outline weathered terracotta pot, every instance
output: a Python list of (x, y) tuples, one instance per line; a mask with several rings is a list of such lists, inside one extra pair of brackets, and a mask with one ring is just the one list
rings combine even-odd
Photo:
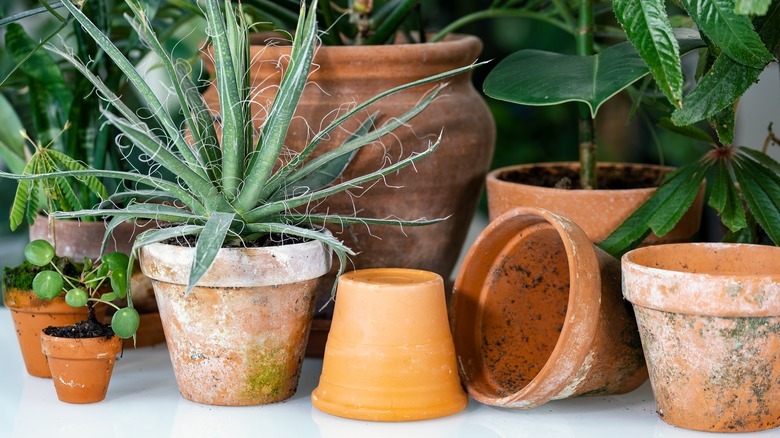
[(623, 256), (624, 295), (634, 305), (657, 404), (657, 412), (665, 422), (684, 428), (714, 432), (746, 432), (772, 428), (780, 425), (780, 248), (754, 245), (710, 243), (706, 244), (678, 244), (636, 249)]
[(316, 289), (321, 278), (331, 267), (331, 251), (317, 240), (305, 243), (261, 248), (222, 248), (212, 265), (189, 295), (184, 294), (194, 253), (194, 248), (163, 244), (145, 245), (141, 251), (141, 266), (144, 273), (152, 279), (173, 366), (180, 392), (187, 400), (214, 405), (253, 405), (276, 402), (292, 397), (296, 389), (313, 314)]
[(620, 291), (620, 263), (593, 245), (585, 233), (571, 221), (543, 209), (526, 207), (512, 210), (497, 218), (483, 231), (469, 251), (457, 276), (451, 306), (451, 323), (461, 378), (471, 396), (481, 403), (508, 408), (532, 408), (553, 400), (585, 395), (619, 394), (633, 390), (646, 380), (647, 373), (635, 320), (627, 303), (623, 301)]
[[(39, 215), (29, 229), (30, 240), (43, 239), (54, 245), (56, 237), (56, 255), (80, 262), (86, 257), (96, 261), (101, 255), (100, 250), (107, 223), (102, 221), (89, 222), (74, 220), (58, 220)], [(144, 336), (137, 336), (134, 346), (139, 347), (158, 344), (164, 342), (163, 330), (160, 324), (154, 294), (150, 281), (140, 271), (136, 271), (131, 280), (131, 291), (134, 307), (142, 316), (142, 324), (139, 328)], [(129, 254), (137, 234), (152, 227), (152, 223), (141, 225), (125, 222), (114, 229), (104, 252), (106, 254), (117, 251)]]
[(99, 402), (105, 399), (116, 357), (122, 349), (122, 340), (115, 335), (108, 339), (102, 337), (78, 339), (55, 337), (41, 333), (40, 349), (47, 358), (57, 395), (59, 400), (67, 403), (82, 404)]
[[(450, 277), (467, 234), (492, 157), (495, 140), (495, 128), (492, 116), (482, 97), (472, 85), (470, 73), (447, 80), (449, 84), (428, 108), (409, 122), (409, 126), (400, 128), (376, 143), (360, 150), (343, 174), (342, 180), (366, 174), (408, 155), (425, 149), (443, 131), (441, 145), (430, 157), (387, 177), (366, 191), (360, 190), (334, 195), (313, 207), (315, 212), (353, 214), (357, 208), (361, 217), (396, 217), (407, 219), (451, 217), (440, 224), (423, 227), (336, 225), (329, 229), (358, 255), (351, 259), (349, 270), (392, 266), (433, 271), (446, 279)], [(477, 37), (461, 35), (437, 43), (372, 46), (318, 46), (314, 59), (314, 67), (287, 136), (286, 147), (299, 151), (315, 131), (325, 127), (347, 108), (390, 88), (472, 63), (478, 58), (483, 45)], [(253, 94), (256, 126), (262, 125), (289, 57), (290, 48), (277, 36), (276, 45), (266, 46), (261, 38), (251, 49)], [(371, 114), (378, 110), (377, 127), (402, 114), (420, 101), (434, 86), (428, 85), (407, 90), (382, 100), (336, 131), (318, 147), (320, 153), (338, 146)], [(209, 105), (218, 107), (217, 90), (213, 87), (204, 94)], [(320, 291), (319, 304), (326, 304), (330, 293), (329, 286)], [(336, 265), (328, 276), (335, 279)], [(333, 313), (330, 305), (323, 316)]]
[(347, 273), (340, 277), (333, 321), (327, 342), (319, 385), (312, 394), (312, 405), (321, 411), (346, 418), (377, 421), (405, 421), (437, 418), (464, 410), (469, 400), (461, 388), (456, 366), (454, 346), (448, 323), (443, 280), (437, 273), (406, 269), (368, 269)]
[[(540, 207), (565, 217), (577, 224), (589, 237), (593, 242), (601, 242), (656, 191), (656, 187), (613, 190), (584, 190), (578, 189), (570, 190), (524, 184), (510, 181), (518, 175), (525, 175), (543, 169), (545, 173), (552, 175), (567, 170), (579, 171), (579, 163), (561, 162), (522, 165), (500, 168), (489, 173), (487, 177), (487, 189), (489, 216), (493, 219), (514, 208), (523, 206)], [(697, 197), (689, 210), (681, 219), (675, 228), (661, 238), (652, 234), (642, 243), (646, 245), (688, 241), (699, 230), (704, 197), (704, 184), (702, 184)], [(670, 172), (674, 168), (641, 164), (599, 163), (602, 174), (610, 168), (627, 175), (649, 173), (648, 181), (661, 181), (663, 174)]]
[(50, 300), (39, 299), (32, 290), (7, 289), (3, 286), (3, 303), (10, 309), (22, 355), (28, 374), (37, 377), (50, 378), (51, 374), (45, 357), (41, 350), (41, 331), (48, 326), (66, 326), (87, 319), (87, 307), (77, 308), (69, 306), (64, 299), (64, 294)]

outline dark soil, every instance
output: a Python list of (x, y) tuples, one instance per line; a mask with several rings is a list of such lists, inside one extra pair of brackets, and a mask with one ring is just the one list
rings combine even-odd
[(87, 338), (104, 337), (108, 340), (115, 334), (109, 325), (104, 324), (94, 321), (86, 320), (88, 321), (82, 321), (72, 325), (55, 327), (56, 326), (48, 326), (43, 332), (50, 336), (66, 338)]
[[(562, 166), (552, 166), (550, 167), (532, 167), (518, 171), (514, 170), (499, 174), (499, 180), (541, 187), (564, 189), (578, 189), (580, 180), (579, 169)], [(613, 190), (647, 188), (659, 186), (665, 174), (661, 169), (632, 166), (616, 165), (618, 166), (603, 167), (599, 168), (597, 185), (599, 189)]]
[[(222, 247), (235, 248), (240, 247), (251, 248), (270, 247), (294, 244), (306, 242), (308, 240), (298, 236), (275, 234), (264, 235), (252, 241), (240, 241), (230, 242)], [(198, 236), (189, 235), (187, 236), (171, 238), (163, 242), (167, 244), (194, 247), (197, 241)]]

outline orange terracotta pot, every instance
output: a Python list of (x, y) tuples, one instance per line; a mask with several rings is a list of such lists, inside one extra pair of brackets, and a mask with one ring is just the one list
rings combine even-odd
[(185, 291), (195, 248), (163, 244), (154, 244), (142, 247), (140, 259), (143, 272), (152, 279), (175, 375), (180, 392), (188, 400), (211, 405), (256, 405), (284, 400), (295, 394), (313, 314), (316, 290), (321, 277), (330, 269), (331, 251), (317, 240), (305, 243), (261, 248), (222, 248), (212, 265), (195, 288), (186, 296)]
[[(491, 220), (514, 208), (527, 206), (543, 208), (573, 221), (586, 233), (593, 242), (601, 242), (656, 191), (656, 187), (614, 190), (570, 190), (524, 184), (510, 181), (518, 175), (525, 175), (542, 169), (551, 176), (566, 170), (579, 171), (579, 163), (562, 162), (533, 164), (506, 167), (490, 172), (487, 177), (487, 190), (489, 214)], [(704, 197), (704, 183), (703, 183), (693, 204), (674, 229), (661, 238), (651, 234), (643, 243), (644, 245), (688, 241), (699, 230)], [(602, 173), (614, 168), (618, 173), (633, 174), (651, 173), (649, 180), (660, 180), (662, 175), (674, 169), (670, 167), (636, 164), (607, 163), (599, 163), (599, 168)]]
[[(445, 222), (423, 227), (403, 227), (380, 225), (337, 225), (330, 227), (333, 234), (359, 255), (350, 259), (349, 270), (392, 266), (433, 271), (448, 280), (456, 263), (479, 199), (492, 158), (495, 140), (495, 122), (481, 95), (472, 85), (471, 73), (446, 80), (448, 85), (428, 108), (402, 127), (373, 144), (362, 148), (352, 160), (338, 182), (366, 174), (410, 154), (422, 151), (443, 132), (441, 145), (430, 157), (385, 178), (365, 191), (352, 191), (334, 195), (311, 207), (314, 212), (352, 214), (358, 209), (362, 217), (396, 217), (407, 219), (450, 217)], [(475, 36), (453, 35), (444, 41), (424, 44), (402, 44), (375, 46), (318, 46), (313, 62), (314, 67), (287, 135), (286, 146), (299, 151), (315, 131), (325, 127), (351, 105), (362, 102), (383, 91), (432, 75), (470, 64), (479, 58), (483, 43)], [(255, 125), (261, 126), (288, 61), (291, 48), (277, 35), (275, 45), (265, 46), (261, 38), (251, 49), (251, 57), (255, 64), (252, 73)], [(331, 134), (318, 147), (318, 154), (337, 147), (372, 113), (379, 112), (375, 123), (379, 126), (410, 109), (428, 93), (433, 85), (409, 89), (378, 102)], [(204, 94), (209, 105), (218, 107), (216, 90), (214, 86)], [(330, 285), (320, 290), (318, 309), (330, 299)], [(330, 304), (320, 316), (328, 319), (334, 309)], [(328, 275), (332, 281), (338, 269), (335, 265)], [(321, 348), (310, 352), (322, 356)], [(328, 324), (320, 324), (327, 331)]]
[(542, 209), (528, 207), (511, 210), (490, 223), (471, 248), (456, 279), (451, 308), (451, 322), (461, 377), (470, 395), (481, 403), (508, 408), (532, 408), (553, 400), (585, 395), (619, 394), (633, 390), (646, 380), (647, 373), (635, 320), (620, 292), (620, 263), (595, 246), (584, 232), (571, 221)]
[(435, 418), (457, 413), (466, 407), (469, 400), (459, 384), (453, 342), (447, 320), (443, 280), (438, 274), (425, 271), (405, 269), (366, 269), (343, 274), (339, 281), (334, 316), (325, 351), (322, 373), (318, 387), (312, 393), (312, 406), (326, 413), (348, 418), (377, 421), (405, 421)]
[(660, 417), (667, 423), (684, 428), (714, 432), (748, 432), (777, 427), (780, 423), (780, 248), (754, 245), (710, 243), (706, 244), (680, 244), (641, 248), (623, 255), (624, 295), (634, 305)]
[(41, 351), (41, 331), (48, 326), (61, 326), (73, 324), (87, 318), (87, 307), (77, 308), (69, 306), (64, 299), (64, 294), (59, 296), (52, 300), (44, 300), (39, 298), (30, 290), (9, 289), (3, 288), (3, 296), (4, 304), (10, 309), (22, 355), (28, 374), (37, 377), (50, 378), (51, 374), (45, 357)]
[(99, 402), (105, 399), (116, 357), (122, 349), (122, 340), (115, 335), (108, 339), (104, 337), (78, 339), (55, 337), (42, 333), (40, 348), (47, 359), (54, 383), (55, 389), (59, 400), (67, 403), (82, 404)]

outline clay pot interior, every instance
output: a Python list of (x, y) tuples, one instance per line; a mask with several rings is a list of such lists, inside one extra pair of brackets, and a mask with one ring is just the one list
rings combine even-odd
[(461, 387), (457, 371), (452, 336), (449, 330), (442, 278), (437, 274), (422, 270), (380, 268), (354, 271), (340, 277), (332, 326), (327, 341), (319, 385), (312, 393), (312, 406), (326, 413), (347, 418), (375, 421), (406, 421), (436, 418), (457, 413), (466, 407), (468, 399)]
[(482, 403), (513, 408), (531, 408), (551, 400), (585, 394), (610, 394), (627, 392), (636, 388), (647, 378), (635, 323), (620, 294), (619, 262), (594, 246), (583, 232), (570, 221), (538, 208), (518, 208), (501, 216), (491, 223), (471, 248), (456, 279), (451, 312), (451, 321), (462, 379), (470, 395)]

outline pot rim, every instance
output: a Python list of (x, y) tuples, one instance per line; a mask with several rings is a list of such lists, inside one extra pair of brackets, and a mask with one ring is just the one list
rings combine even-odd
[[(499, 177), (504, 173), (519, 170), (525, 170), (535, 168), (560, 167), (572, 167), (579, 168), (579, 163), (571, 161), (562, 161), (560, 162), (546, 162), (515, 165), (507, 166), (495, 169), (489, 172), (486, 178), (488, 183), (505, 185), (529, 187), (541, 191), (570, 192), (578, 196), (582, 193), (638, 192), (650, 192), (655, 191), (658, 187), (654, 187), (623, 189), (598, 189), (594, 190), (578, 189), (561, 189), (507, 181)], [(676, 167), (653, 164), (612, 162), (598, 162), (598, 168), (627, 167), (638, 167), (655, 169), (673, 171)]]
[[(220, 248), (212, 264), (198, 282), (198, 286), (211, 287), (252, 287), (294, 283), (318, 278), (330, 271), (332, 260), (332, 249), (320, 240), (310, 240), (306, 242), (266, 247), (252, 247)], [(187, 285), (195, 248), (158, 242), (142, 246), (139, 257), (142, 272), (151, 279), (183, 285)], [(153, 268), (152, 264), (158, 264), (164, 259), (165, 269)]]
[[(685, 271), (688, 266), (686, 257), (690, 257), (693, 253), (710, 253), (717, 256), (719, 252), (745, 260), (752, 260), (757, 264), (770, 263), (774, 260), (780, 260), (780, 248), (775, 246), (732, 243), (679, 243), (638, 248), (624, 254), (621, 260), (623, 272), (623, 296), (633, 304), (666, 312), (725, 317), (756, 316), (780, 316), (780, 264), (775, 264), (773, 273), (758, 273), (758, 267), (751, 272), (734, 271), (721, 273)], [(650, 266), (651, 256), (668, 264), (661, 267)], [(683, 265), (677, 269), (667, 265), (675, 261)], [(759, 254), (737, 255), (746, 251)]]
[[(325, 50), (337, 52), (347, 52), (362, 51), (374, 53), (378, 50), (381, 51), (392, 51), (392, 48), (416, 47), (426, 47), (446, 45), (472, 44), (476, 42), (482, 47), (481, 39), (475, 35), (464, 33), (450, 33), (444, 39), (434, 42), (428, 41), (421, 43), (416, 43), (402, 42), (390, 44), (368, 45), (342, 45), (332, 46), (321, 44), (315, 50)], [(280, 44), (271, 44), (270, 47), (279, 47), (286, 48), (291, 47), (291, 41), (288, 34), (280, 32), (269, 31), (267, 32), (259, 32), (250, 34), (250, 48), (265, 47), (269, 47), (267, 41), (280, 42)], [(432, 37), (436, 33), (430, 32), (425, 36)]]
[[(535, 207), (518, 207), (503, 214), (490, 223), (477, 239), (468, 252), (456, 279), (453, 294), (451, 324), (462, 377), (469, 394), (480, 402), (497, 406), (529, 408), (543, 404), (565, 391), (575, 377), (576, 373), (589, 358), (587, 352), (595, 334), (600, 303), (601, 279), (592, 273), (600, 271), (598, 259), (594, 245), (577, 225), (565, 218), (546, 210)], [(479, 303), (485, 303), (484, 285), (475, 289), (466, 284), (467, 290), (463, 288), (467, 278), (473, 276), (480, 259), (505, 257), (504, 248), (488, 251), (490, 240), (507, 236), (514, 237), (520, 229), (526, 229), (539, 225), (549, 224), (559, 235), (568, 258), (570, 286), (566, 313), (563, 326), (552, 352), (540, 370), (527, 385), (514, 393), (501, 397), (480, 388), (470, 384), (472, 379), (466, 374), (463, 362), (472, 358), (462, 359), (463, 350), (456, 348), (467, 340), (472, 343), (482, 338), (473, 334), (476, 327), (480, 327), (481, 311), (474, 318), (477, 322), (469, 327), (457, 323), (458, 313), (457, 308), (463, 294), (475, 295)], [(481, 284), (496, 263), (490, 263), (485, 272), (475, 273)], [(478, 352), (479, 348), (469, 345), (465, 347)], [(589, 283), (593, 287), (585, 287), (582, 283)], [(480, 309), (466, 309), (474, 313)]]

